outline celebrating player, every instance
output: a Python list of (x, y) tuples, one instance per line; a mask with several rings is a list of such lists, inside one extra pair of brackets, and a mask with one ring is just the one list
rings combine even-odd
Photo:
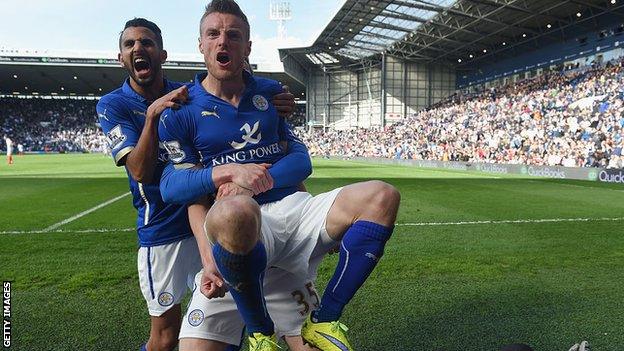
[[(251, 49), (248, 21), (234, 0), (213, 0), (207, 7), (200, 23), (200, 50), (203, 54), (208, 72), (198, 76), (189, 91), (191, 102), (177, 111), (167, 110), (161, 116), (159, 134), (177, 169), (168, 168), (161, 182), (161, 191), (166, 201), (189, 203), (204, 194), (217, 194), (217, 199), (206, 215), (206, 231), (212, 243), (211, 253), (218, 271), (213, 267), (213, 275), (222, 274), (247, 328), (251, 350), (276, 351), (275, 328), (263, 296), (263, 277), (267, 267), (279, 267), (298, 276), (313, 276), (320, 256), (340, 242), (341, 246), (338, 266), (323, 296), (320, 307), (306, 319), (301, 332), (304, 339), (321, 350), (352, 350), (345, 334), (346, 328), (338, 321), (344, 308), (375, 267), (392, 232), (400, 199), (399, 193), (390, 185), (377, 181), (354, 184), (313, 197), (306, 192), (297, 192), (297, 185), (311, 173), (311, 163), (306, 149), (278, 117), (266, 98), (279, 87), (274, 81), (255, 78), (243, 71), (243, 63)], [(279, 142), (285, 134), (289, 142), (288, 150), (283, 150)], [(182, 170), (200, 165), (202, 169)]]
[(186, 207), (163, 203), (158, 187), (166, 155), (159, 150), (156, 125), (161, 112), (168, 107), (176, 107), (187, 100), (187, 87), (182, 84), (169, 81), (164, 78), (161, 65), (167, 59), (167, 53), (163, 48), (161, 32), (156, 24), (140, 17), (127, 22), (119, 38), (119, 49), (118, 60), (129, 76), (121, 87), (102, 97), (97, 106), (99, 120), (108, 140), (116, 165), (125, 167), (128, 175), (134, 206), (138, 211), (137, 230), (139, 241), (138, 262), (139, 283), (151, 317), (150, 338), (141, 350), (172, 350), (177, 344), (181, 315), (180, 302), (187, 291), (187, 279), (202, 268), (198, 248), (189, 226)]
[[(158, 118), (163, 110), (168, 107), (176, 108), (187, 100), (188, 90), (183, 84), (169, 81), (164, 78), (162, 66), (168, 56), (163, 47), (161, 32), (156, 24), (139, 17), (127, 22), (119, 38), (119, 61), (128, 73), (129, 77), (121, 87), (103, 97), (96, 107), (100, 122), (109, 142), (115, 162), (119, 166), (124, 165), (127, 171), (134, 205), (138, 212), (137, 227), (139, 242), (138, 264), (140, 287), (146, 301), (151, 318), (150, 338), (141, 350), (171, 350), (176, 347), (181, 321), (180, 303), (187, 289), (187, 282), (201, 267), (201, 261), (196, 242), (189, 226), (186, 206), (166, 204), (160, 199), (159, 182), (166, 159), (166, 152), (159, 150), (157, 131)], [(287, 115), (293, 111), (294, 99), (291, 94), (276, 95), (274, 101), (280, 108), (280, 113)]]
[[(189, 215), (194, 233), (200, 247), (204, 247), (202, 258), (210, 263), (206, 269), (196, 275), (195, 283), (199, 288), (194, 291), (181, 327), (180, 336), (180, 350), (211, 351), (230, 350), (238, 350), (242, 341), (244, 323), (230, 294), (225, 295), (224, 285), (217, 287), (213, 281), (215, 277), (222, 284), (222, 278), (214, 276), (215, 272), (210, 270), (214, 265), (204, 228), (204, 221), (207, 212), (212, 203), (212, 197), (208, 197), (189, 206)], [(305, 346), (301, 337), (301, 326), (308, 311), (319, 304), (319, 298), (314, 287), (315, 276), (298, 276), (277, 267), (271, 267), (266, 273), (264, 281), (264, 294), (268, 309), (275, 320), (277, 336), (283, 337), (292, 351), (310, 351), (309, 347)], [(238, 190), (235, 184), (229, 183), (220, 187), (219, 197), (230, 195)], [(247, 59), (243, 68), (252, 74), (252, 69)], [(297, 188), (301, 191), (305, 191), (305, 186), (301, 182)], [(287, 145), (288, 141), (280, 140), (280, 144)], [(217, 296), (223, 299), (212, 299)]]

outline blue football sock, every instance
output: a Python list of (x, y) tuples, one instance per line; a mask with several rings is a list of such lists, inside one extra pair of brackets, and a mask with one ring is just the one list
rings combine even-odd
[(312, 317), (315, 322), (322, 322), (337, 321), (340, 317), (345, 306), (352, 298), (368, 277), (383, 254), (385, 244), (390, 237), (394, 228), (367, 221), (360, 220), (354, 223), (346, 232), (343, 237), (340, 248), (339, 261), (334, 274), (324, 292), (319, 310), (313, 312)]
[(247, 331), (250, 334), (259, 332), (265, 335), (272, 335), (274, 332), (274, 325), (268, 313), (263, 293), (263, 286), (264, 272), (266, 267), (267, 261), (266, 251), (263, 243), (259, 241), (253, 249), (248, 254), (242, 255), (230, 253), (217, 243), (213, 245), (212, 250), (217, 267), (229, 286), (229, 290), (246, 325)]
[(139, 351), (147, 351), (147, 349), (146, 344), (142, 344), (140, 347)]

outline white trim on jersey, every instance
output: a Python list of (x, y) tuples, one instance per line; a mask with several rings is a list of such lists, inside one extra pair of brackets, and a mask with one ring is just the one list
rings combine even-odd
[(150, 205), (148, 200), (143, 189), (143, 184), (139, 182), (138, 181), (138, 186), (141, 198), (142, 198), (145, 203), (146, 207), (144, 218), (144, 225), (146, 225), (149, 223), (150, 209)]

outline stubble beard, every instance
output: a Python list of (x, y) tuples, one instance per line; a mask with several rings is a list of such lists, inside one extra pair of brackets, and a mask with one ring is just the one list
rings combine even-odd
[(149, 77), (145, 78), (141, 78), (137, 77), (135, 70), (133, 66), (127, 67), (129, 66), (124, 65), (124, 67), (133, 81), (137, 83), (139, 86), (144, 87), (150, 87), (154, 82), (156, 77), (159, 73), (161, 69), (160, 67), (151, 67), (152, 73)]
[(225, 82), (234, 80), (242, 78), (242, 74), (243, 66), (242, 64), (238, 65), (235, 70), (223, 70), (218, 67), (218, 64), (209, 64), (207, 66), (209, 75), (217, 80)]

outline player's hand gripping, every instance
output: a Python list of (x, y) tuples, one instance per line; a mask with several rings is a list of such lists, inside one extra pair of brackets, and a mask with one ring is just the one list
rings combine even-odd
[(271, 167), (271, 165), (266, 163), (258, 164), (254, 164), (250, 163), (246, 164), (239, 164), (231, 163), (231, 181), (237, 185), (245, 189), (250, 191), (255, 195), (265, 192), (273, 188), (273, 180), (267, 169)]
[(253, 192), (238, 185), (232, 182), (227, 182), (229, 183), (222, 184), (219, 188), (215, 199), (220, 199), (224, 197), (237, 195), (241, 195), (254, 196)]
[(146, 114), (146, 118), (159, 118), (162, 112), (167, 108), (178, 109), (182, 103), (185, 103), (188, 99), (188, 89), (185, 84), (154, 101), (148, 108)]
[(283, 93), (277, 94), (273, 97), (272, 102), (275, 107), (277, 111), (279, 116), (286, 119), (292, 115), (295, 109), (295, 101), (294, 96), (289, 90), (289, 86), (283, 85)]

